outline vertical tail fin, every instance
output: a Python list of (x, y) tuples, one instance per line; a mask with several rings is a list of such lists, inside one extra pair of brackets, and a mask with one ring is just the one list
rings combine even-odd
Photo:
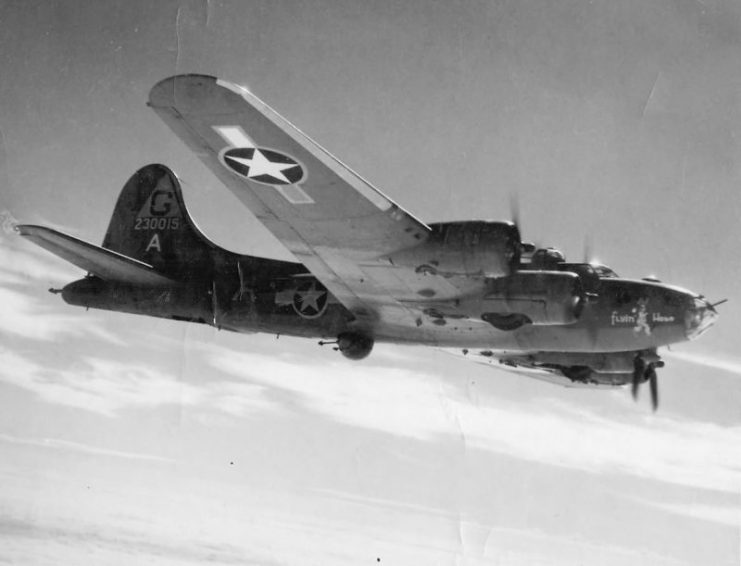
[(139, 169), (124, 185), (117, 202), (102, 247), (109, 249), (152, 265), (157, 271), (176, 279), (204, 278), (212, 271), (212, 245), (198, 230), (186, 210), (179, 182), (174, 173), (164, 165), (152, 164)]

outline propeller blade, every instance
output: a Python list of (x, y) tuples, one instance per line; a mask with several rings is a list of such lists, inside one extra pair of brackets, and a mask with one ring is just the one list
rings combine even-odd
[(632, 377), (632, 383), (631, 392), (634, 400), (637, 400), (638, 396), (639, 386), (643, 379), (646, 368), (645, 362), (640, 355), (636, 355), (634, 359), (634, 369)]
[(657, 374), (652, 364), (648, 371), (648, 375), (650, 384), (650, 388), (652, 407), (654, 412), (657, 410), (659, 401), (658, 394), (658, 389)]
[(515, 226), (517, 228), (520, 240), (520, 259), (524, 256), (529, 259), (538, 246), (533, 243), (523, 241), (522, 236), (523, 231), (522, 230), (520, 208), (519, 193), (513, 190), (509, 194), (510, 220)]
[(519, 229), (520, 227), (520, 210), (519, 197), (517, 192), (513, 191), (509, 194), (510, 217), (512, 221)]
[(589, 304), (589, 298), (585, 296), (584, 300), (587, 304), (583, 305), (581, 317), (585, 324), (589, 340), (589, 342), (593, 348), (596, 348), (599, 335), (599, 328), (600, 322), (595, 313), (593, 308)]
[(593, 261), (592, 244), (592, 239), (591, 234), (587, 233), (584, 237), (583, 248), (583, 263), (590, 263)]

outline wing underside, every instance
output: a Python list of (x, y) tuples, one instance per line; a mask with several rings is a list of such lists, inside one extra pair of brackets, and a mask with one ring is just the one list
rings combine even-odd
[(421, 308), (415, 308), (414, 299), (419, 300), (418, 288), (449, 296), (459, 292), (450, 282), (441, 277), (426, 279), (423, 284), (414, 282), (418, 275), (405, 273), (384, 258), (395, 251), (419, 245), (429, 237), (431, 229), (397, 205), (251, 93), (233, 84), (204, 75), (180, 75), (163, 80), (151, 90), (149, 104), (165, 123), (258, 218), (358, 319), (358, 324), (374, 329), (380, 322), (406, 328), (420, 326)]
[[(537, 359), (544, 356), (548, 357), (559, 356), (567, 357), (572, 355), (584, 357), (584, 354), (564, 353), (553, 353), (493, 351), (491, 350), (442, 348), (442, 351), (462, 359), (518, 375), (570, 388), (611, 388), (623, 386), (631, 381), (631, 372), (625, 367), (605, 367), (604, 361), (600, 366), (591, 367), (581, 366), (583, 370), (581, 374), (569, 372), (569, 366), (550, 363), (538, 363)], [(625, 353), (587, 354), (595, 356), (595, 361), (599, 356), (604, 360), (611, 358), (622, 360), (626, 359)], [(628, 358), (632, 359), (634, 353), (629, 353)]]

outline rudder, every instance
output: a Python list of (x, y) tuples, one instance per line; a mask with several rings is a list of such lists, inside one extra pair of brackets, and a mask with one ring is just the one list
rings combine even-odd
[(183, 279), (201, 278), (211, 271), (211, 246), (196, 228), (185, 207), (179, 181), (169, 168), (160, 164), (152, 164), (139, 169), (125, 184), (117, 201), (102, 247), (142, 261), (151, 265), (158, 271), (172, 278)]

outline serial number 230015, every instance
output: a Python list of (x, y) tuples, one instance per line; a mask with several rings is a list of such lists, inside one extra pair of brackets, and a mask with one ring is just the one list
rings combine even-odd
[(136, 219), (134, 230), (177, 230), (180, 226), (180, 218), (175, 217), (173, 218), (140, 217)]

